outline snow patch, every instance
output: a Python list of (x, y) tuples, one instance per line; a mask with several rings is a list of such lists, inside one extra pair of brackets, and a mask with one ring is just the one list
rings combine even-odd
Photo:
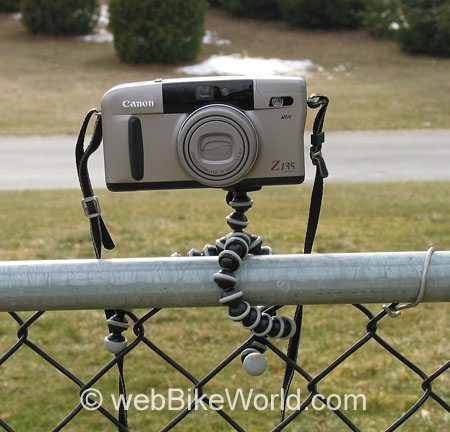
[(85, 42), (92, 43), (103, 43), (107, 42), (108, 43), (113, 42), (113, 36), (109, 31), (104, 28), (97, 28), (94, 32), (94, 33), (88, 35), (82, 36), (79, 38)]
[(110, 17), (108, 5), (102, 4), (100, 7), (100, 15), (98, 21), (98, 26), (105, 28), (109, 25)]
[(300, 60), (284, 60), (276, 58), (246, 57), (236, 54), (232, 55), (214, 55), (202, 63), (177, 68), (177, 72), (183, 73), (189, 75), (195, 75), (199, 76), (204, 75), (295, 75), (319, 68), (310, 59)]
[(206, 30), (204, 35), (203, 38), (203, 44), (216, 45), (220, 46), (225, 45), (230, 45), (231, 41), (227, 39), (223, 39), (219, 38), (216, 32), (212, 31)]
[(393, 31), (397, 31), (401, 28), (399, 23), (394, 21), (390, 23), (388, 28)]
[(92, 34), (85, 35), (80, 37), (80, 39), (86, 42), (91, 43), (105, 43), (105, 42), (109, 43), (113, 42), (113, 36), (107, 29), (109, 22), (110, 18), (109, 13), (109, 9), (107, 5), (102, 4), (100, 7), (100, 13), (97, 26)]
[(349, 66), (349, 65), (342, 63), (339, 64), (333, 67), (333, 71), (338, 73), (342, 72), (346, 72)]

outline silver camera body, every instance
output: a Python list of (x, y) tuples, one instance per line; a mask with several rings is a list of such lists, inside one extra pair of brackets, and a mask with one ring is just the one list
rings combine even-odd
[(109, 90), (102, 98), (102, 118), (106, 182), (109, 190), (118, 191), (210, 187), (227, 188), (301, 183), (304, 179), (304, 147), (303, 138), (307, 107), (306, 86), (302, 77), (208, 77), (206, 78), (159, 80), (119, 85)]

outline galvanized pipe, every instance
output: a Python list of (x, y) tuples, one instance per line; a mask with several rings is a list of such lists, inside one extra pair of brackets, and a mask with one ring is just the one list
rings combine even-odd
[[(213, 282), (213, 275), (219, 268), (216, 257), (192, 257), (188, 258), (164, 258), (89, 260), (27, 261), (0, 262), (0, 311), (102, 309), (111, 308), (188, 307), (218, 306), (221, 292)], [(424, 264), (425, 252), (289, 255), (278, 255), (254, 257), (246, 257), (238, 275), (238, 287), (244, 291), (245, 299), (254, 304), (332, 304), (413, 302), (418, 294)], [(450, 302), (450, 252), (434, 252), (428, 272), (424, 302)]]

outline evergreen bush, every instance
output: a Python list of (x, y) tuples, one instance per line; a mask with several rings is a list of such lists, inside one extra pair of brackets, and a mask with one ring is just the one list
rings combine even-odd
[(357, 27), (360, 22), (360, 16), (361, 12), (364, 8), (365, 0), (278, 0), (278, 5), (284, 20), (293, 25), (305, 28), (326, 29), (348, 28)]
[(394, 36), (396, 32), (400, 27), (402, 20), (399, 6), (400, 4), (400, 0), (367, 0), (365, 8), (361, 13), (361, 22), (365, 29), (373, 36), (377, 38), (389, 38)]
[(248, 17), (258, 19), (276, 19), (281, 17), (280, 10), (279, 11), (277, 0), (225, 0), (223, 3), (223, 7), (234, 16), (243, 17)]
[(21, 0), (21, 10), (23, 17), (23, 22), (30, 32), (34, 34), (53, 35), (78, 35), (90, 33), (96, 25), (99, 17), (99, 8), (97, 0)]
[(119, 57), (124, 61), (130, 63), (177, 63), (194, 59), (200, 50), (204, 33), (204, 17), (208, 4), (206, 0), (110, 0), (110, 28), (114, 36), (114, 44)]
[(450, 2), (447, 0), (401, 0), (400, 4), (403, 15), (403, 22), (397, 34), (397, 38), (403, 50), (410, 53), (420, 53), (446, 57), (450, 57)]
[(20, 10), (20, 0), (0, 0), (0, 12), (15, 12)]

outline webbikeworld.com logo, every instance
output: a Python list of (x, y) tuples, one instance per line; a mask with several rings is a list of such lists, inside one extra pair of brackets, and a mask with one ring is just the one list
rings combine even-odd
[[(127, 410), (134, 409), (138, 411), (160, 411), (167, 410), (171, 411), (194, 410), (234, 410), (279, 411), (283, 407), (290, 411), (300, 409), (303, 402), (300, 389), (286, 396), (282, 388), (279, 393), (272, 394), (258, 393), (252, 388), (246, 390), (239, 388), (231, 390), (226, 388), (222, 393), (207, 394), (195, 389), (170, 388), (164, 394), (152, 389), (148, 395), (143, 393), (123, 395), (109, 394), (110, 400), (116, 412), (122, 407)], [(332, 394), (325, 396), (320, 393), (313, 396), (305, 409), (310, 409), (321, 411), (325, 409), (350, 411), (366, 410), (366, 396), (362, 394), (346, 394), (342, 395)], [(80, 402), (84, 408), (91, 411), (100, 408), (104, 402), (103, 394), (97, 389), (90, 387), (81, 393)]]

